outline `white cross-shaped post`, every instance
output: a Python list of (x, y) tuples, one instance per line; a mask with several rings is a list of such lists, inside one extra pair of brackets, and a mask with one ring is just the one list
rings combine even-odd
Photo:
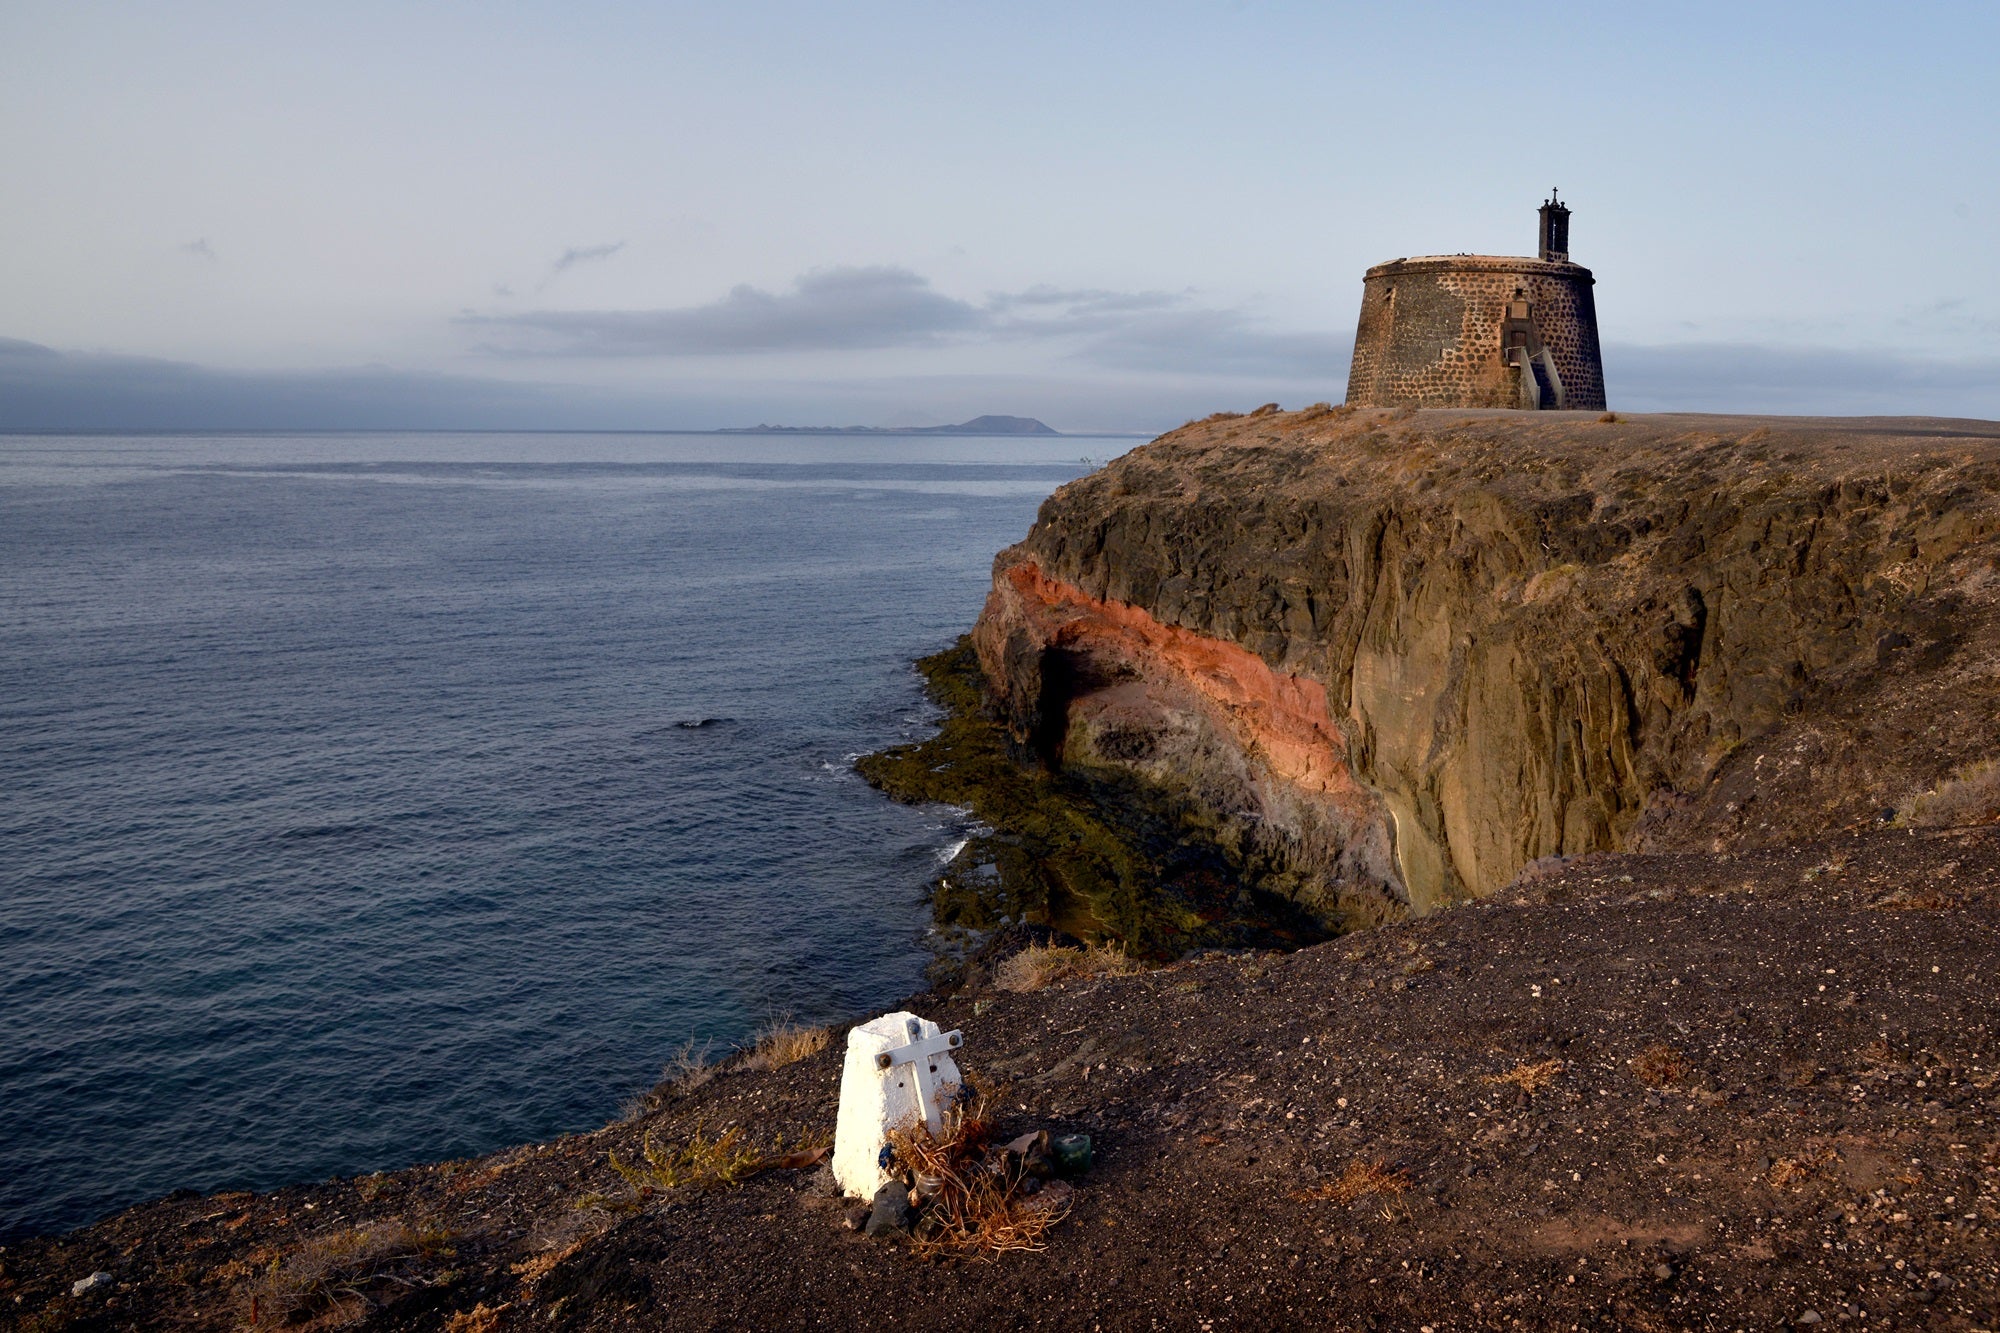
[(920, 1020), (912, 1018), (904, 1024), (911, 1039), (909, 1044), (876, 1055), (877, 1066), (886, 1073), (899, 1065), (911, 1066), (912, 1085), (928, 1130), (934, 1137), (942, 1132), (941, 1109), (938, 1104), (935, 1057), (962, 1046), (963, 1038), (961, 1030), (939, 1033), (928, 1038), (922, 1037)]

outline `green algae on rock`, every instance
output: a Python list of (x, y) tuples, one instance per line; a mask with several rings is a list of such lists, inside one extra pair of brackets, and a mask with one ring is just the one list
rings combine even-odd
[(1137, 956), (1165, 959), (1199, 946), (1294, 947), (1328, 937), (1327, 926), (1260, 883), (1257, 871), (1206, 836), (1213, 815), (1176, 794), (1122, 773), (1097, 777), (1052, 771), (1025, 758), (990, 717), (978, 663), (968, 638), (916, 664), (944, 717), (933, 737), (861, 758), (856, 767), (865, 779), (898, 801), (955, 805), (970, 810), (980, 827), (932, 885), (934, 917), (943, 930), (968, 937), (1016, 922), (1043, 925), (1086, 940), (1116, 940)]

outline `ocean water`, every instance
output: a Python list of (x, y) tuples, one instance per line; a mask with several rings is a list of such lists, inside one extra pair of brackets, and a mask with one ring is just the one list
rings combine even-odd
[(469, 1154), (603, 1124), (689, 1040), (725, 1049), (777, 1015), (833, 1020), (886, 1004), (921, 984), (926, 880), (960, 835), (952, 812), (896, 807), (853, 776), (854, 756), (921, 733), (932, 716), (909, 661), (950, 642), (978, 613), (994, 552), (1024, 534), (1041, 499), (1130, 440), (417, 434), (189, 437), (0, 437), (0, 1240), (68, 1227), (175, 1188), (261, 1187)]

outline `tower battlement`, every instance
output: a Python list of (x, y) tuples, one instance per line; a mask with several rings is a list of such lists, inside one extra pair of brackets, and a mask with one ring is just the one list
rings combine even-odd
[(1399, 259), (1367, 269), (1346, 402), (1352, 405), (1604, 410), (1605, 396), (1591, 271), (1568, 260), (1569, 211), (1553, 194), (1541, 208), (1538, 258), (1473, 255), (1429, 256)]

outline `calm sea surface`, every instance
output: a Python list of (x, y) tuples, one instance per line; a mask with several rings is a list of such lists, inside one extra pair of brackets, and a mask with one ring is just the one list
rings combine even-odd
[(853, 756), (923, 732), (930, 714), (908, 662), (967, 629), (981, 605), (993, 552), (1023, 535), (1045, 495), (1131, 441), (418, 434), (191, 437), (0, 437), (0, 1240), (70, 1226), (174, 1188), (259, 1187), (457, 1156), (602, 1124), (687, 1040), (733, 1043), (778, 1014), (829, 1020), (879, 1006), (916, 988), (924, 959), (922, 885), (959, 835), (950, 813), (895, 807), (851, 774)]

